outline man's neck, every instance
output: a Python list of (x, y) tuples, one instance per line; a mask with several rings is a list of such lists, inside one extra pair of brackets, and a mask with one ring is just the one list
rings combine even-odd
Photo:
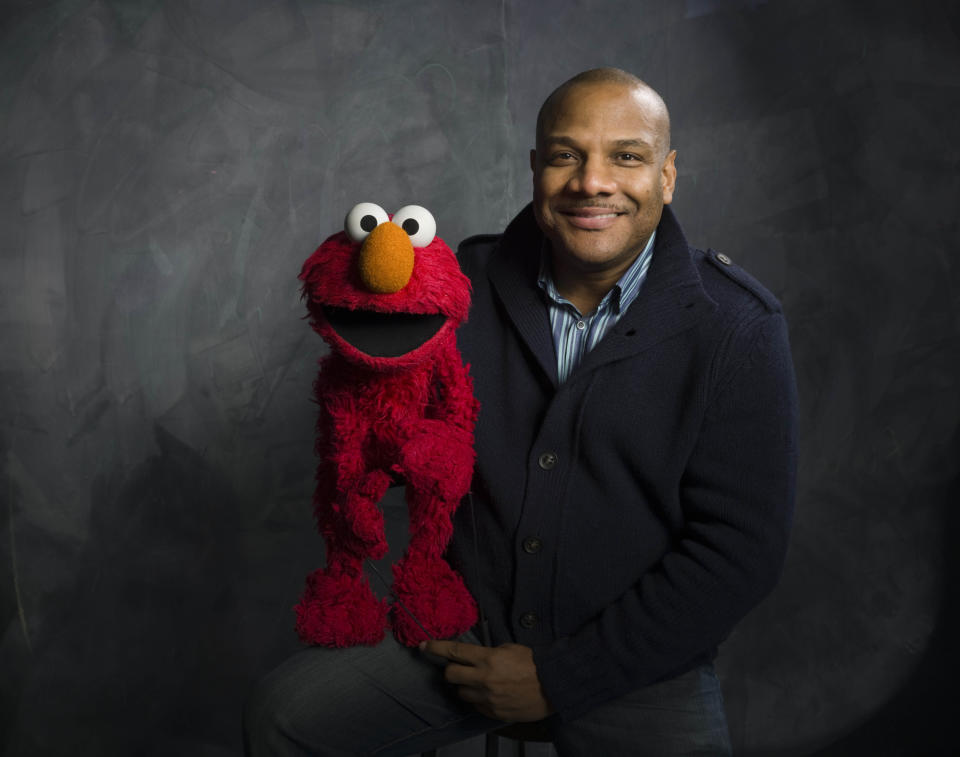
[(586, 316), (593, 313), (607, 294), (611, 290), (634, 261), (636, 256), (617, 268), (593, 271), (569, 268), (559, 256), (551, 255), (551, 269), (552, 277), (558, 293), (576, 307), (580, 313)]

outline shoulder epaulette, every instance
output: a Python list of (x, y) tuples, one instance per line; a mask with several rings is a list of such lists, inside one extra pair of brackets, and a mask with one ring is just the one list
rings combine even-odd
[(761, 283), (744, 269), (734, 263), (730, 257), (723, 253), (708, 248), (704, 256), (713, 267), (721, 272), (728, 278), (760, 300), (769, 311), (776, 312), (781, 310), (781, 305), (775, 296)]

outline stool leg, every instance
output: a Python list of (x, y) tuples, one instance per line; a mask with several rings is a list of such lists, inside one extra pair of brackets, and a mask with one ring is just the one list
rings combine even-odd
[(487, 732), (485, 739), (485, 757), (499, 757), (499, 738), (494, 732)]

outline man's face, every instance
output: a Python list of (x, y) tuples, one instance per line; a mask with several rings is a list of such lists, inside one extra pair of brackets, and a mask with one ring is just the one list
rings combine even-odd
[(654, 104), (643, 91), (616, 84), (576, 84), (563, 97), (546, 120), (531, 156), (534, 192), (533, 205), (537, 222), (551, 243), (554, 262), (570, 270), (588, 272), (624, 270), (641, 251), (660, 220), (663, 205), (671, 202), (676, 175), (674, 150), (665, 155), (666, 126)]

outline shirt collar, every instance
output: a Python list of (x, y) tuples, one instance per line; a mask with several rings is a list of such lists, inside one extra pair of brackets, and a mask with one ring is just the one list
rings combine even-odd
[[(601, 312), (611, 306), (617, 315), (627, 310), (638, 295), (644, 276), (651, 260), (656, 231), (654, 230), (644, 248), (630, 266), (622, 275), (614, 286), (603, 298), (597, 308), (596, 312)], [(539, 271), (537, 283), (549, 299), (558, 305), (577, 309), (574, 305), (560, 295), (552, 277), (549, 254), (549, 241), (545, 237), (541, 243)]]

